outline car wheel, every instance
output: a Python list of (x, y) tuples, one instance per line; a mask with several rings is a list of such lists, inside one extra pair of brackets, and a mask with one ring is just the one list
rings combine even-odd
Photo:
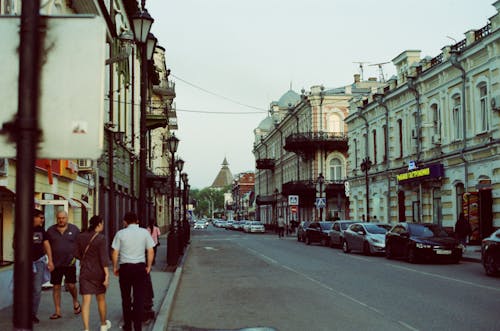
[(310, 245), (311, 243), (309, 236), (306, 235), (305, 241), (306, 243), (306, 245)]
[(363, 247), (363, 253), (368, 256), (371, 255), (370, 246), (368, 242), (364, 242)]
[(349, 253), (350, 251), (349, 245), (348, 245), (347, 241), (344, 240), (342, 243), (342, 249), (344, 253)]
[(493, 276), (497, 274), (498, 272), (497, 268), (496, 267), (494, 257), (490, 254), (486, 253), (483, 264), (485, 271), (485, 273), (489, 276)]
[(410, 248), (408, 254), (408, 261), (411, 263), (417, 263), (417, 259), (416, 252), (415, 248)]
[(386, 245), (386, 250), (385, 248), (386, 252), (385, 251), (386, 255), (386, 258), (389, 259), (393, 259), (393, 255), (391, 246), (390, 245)]

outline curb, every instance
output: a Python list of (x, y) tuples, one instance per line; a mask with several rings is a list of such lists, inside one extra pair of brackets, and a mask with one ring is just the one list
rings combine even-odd
[(480, 258), (470, 257), (466, 257), (462, 256), (461, 261), (475, 262), (480, 263), (481, 263), (481, 259)]
[(183, 269), (183, 265), (189, 251), (190, 245), (188, 245), (179, 265), (176, 270), (168, 288), (167, 293), (164, 298), (160, 309), (155, 319), (155, 322), (151, 330), (152, 331), (166, 331), (168, 326), (168, 321), (171, 315), (172, 305), (179, 283), (182, 273)]

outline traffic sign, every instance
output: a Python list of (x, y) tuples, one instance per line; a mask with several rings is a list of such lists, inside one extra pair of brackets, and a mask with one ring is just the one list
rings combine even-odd
[(294, 205), (292, 205), (291, 207), (290, 205), (290, 210), (292, 214), (296, 214), (298, 211), (298, 206)]
[(317, 208), (325, 208), (326, 206), (326, 198), (316, 198), (316, 200), (315, 204)]
[(298, 206), (299, 204), (299, 196), (297, 195), (289, 195), (288, 198), (288, 204), (291, 206)]

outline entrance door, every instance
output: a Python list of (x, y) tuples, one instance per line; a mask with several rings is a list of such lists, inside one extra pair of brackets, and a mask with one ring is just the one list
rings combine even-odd
[(55, 224), (56, 213), (61, 210), (65, 211), (67, 214), (69, 209), (67, 200), (39, 200), (38, 202), (40, 206), (43, 206), (44, 213), (45, 219), (44, 227), (46, 229), (52, 225)]
[(492, 193), (492, 189), (479, 189), (479, 220), (480, 240), (490, 235), (493, 231), (492, 223), (493, 219), (492, 208), (493, 204)]

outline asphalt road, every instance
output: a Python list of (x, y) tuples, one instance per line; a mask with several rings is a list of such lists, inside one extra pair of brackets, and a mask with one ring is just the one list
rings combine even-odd
[(293, 238), (279, 239), (274, 235), (247, 234), (210, 227), (206, 230), (193, 230), (190, 252), (186, 261), (169, 323), (169, 331), (194, 330), (230, 330), (253, 327), (266, 327), (281, 331), (328, 330), (500, 330), (500, 278), (486, 277), (480, 263), (464, 262), (457, 264), (410, 264), (404, 261), (388, 260), (379, 256), (366, 256), (359, 254), (344, 254), (341, 250), (300, 243)]

